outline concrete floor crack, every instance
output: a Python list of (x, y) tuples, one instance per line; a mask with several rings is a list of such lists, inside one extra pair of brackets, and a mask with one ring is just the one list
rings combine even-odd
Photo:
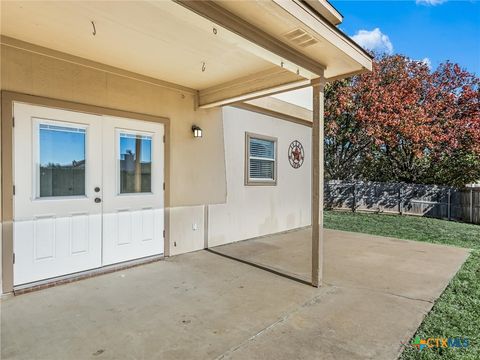
[(393, 293), (386, 291), (377, 290), (365, 287), (345, 286), (330, 284), (324, 284), (326, 285), (335, 287), (339, 288), (365, 290), (370, 291), (376, 293), (398, 297), (414, 301), (418, 301), (433, 304), (434, 302), (435, 301), (418, 298), (412, 297), (411, 297), (404, 295)]
[(326, 286), (321, 289), (323, 289), (322, 293), (315, 296), (294, 309), (290, 311), (276, 321), (269, 325), (265, 327), (261, 330), (244, 341), (228, 350), (219, 356), (214, 359), (217, 360), (222, 360), (226, 358), (230, 355), (244, 347), (264, 334), (268, 332), (279, 325), (284, 323), (293, 315), (297, 313), (302, 309), (306, 307), (317, 303), (321, 298), (326, 296), (330, 294), (335, 291), (336, 287), (334, 286)]

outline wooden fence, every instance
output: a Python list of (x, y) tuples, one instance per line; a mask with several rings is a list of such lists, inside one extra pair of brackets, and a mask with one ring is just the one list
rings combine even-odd
[(480, 224), (480, 188), (471, 188), (459, 189), (443, 186), (396, 183), (364, 182), (351, 182), (335, 180), (325, 183), (325, 208), (338, 209), (396, 213), (401, 214), (415, 215)]

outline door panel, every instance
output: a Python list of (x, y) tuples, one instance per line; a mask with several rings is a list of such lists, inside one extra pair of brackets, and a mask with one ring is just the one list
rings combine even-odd
[(93, 188), (101, 185), (101, 142), (102, 136), (101, 117), (92, 115), (18, 103), (14, 103), (15, 126), (14, 131), (14, 182), (15, 186), (14, 207), (14, 285), (18, 285), (85, 270), (101, 266), (101, 205), (94, 202), (95, 195)]
[(164, 248), (163, 232), (164, 228), (164, 193), (163, 189), (164, 173), (164, 146), (163, 142), (164, 128), (162, 124), (122, 118), (109, 117), (105, 116), (103, 120), (104, 127), (103, 156), (103, 179), (104, 183), (103, 200), (103, 261), (104, 265), (155, 255), (163, 254)]
[(163, 232), (164, 228), (164, 146), (163, 142), (164, 128), (162, 124), (128, 119), (94, 115), (18, 103), (14, 103), (15, 126), (14, 131), (14, 181), (15, 185), (14, 208), (14, 285), (20, 285), (148, 256), (163, 254), (164, 244)]
[(70, 255), (76, 255), (88, 252), (89, 248), (89, 223), (88, 214), (74, 214), (69, 218), (70, 242)]

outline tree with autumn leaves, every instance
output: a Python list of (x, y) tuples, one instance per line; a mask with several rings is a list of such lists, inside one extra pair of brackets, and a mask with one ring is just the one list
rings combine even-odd
[(328, 84), (325, 89), (325, 171), (328, 179), (355, 179), (450, 185), (459, 186), (480, 180), (480, 79), (451, 62), (444, 63), (432, 72), (426, 64), (400, 55), (382, 55), (374, 61), (372, 72)]

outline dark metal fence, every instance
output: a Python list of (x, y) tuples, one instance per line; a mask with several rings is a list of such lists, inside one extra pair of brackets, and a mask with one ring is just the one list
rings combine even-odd
[(460, 189), (443, 186), (396, 183), (366, 182), (357, 181), (357, 182), (334, 180), (325, 183), (325, 207), (332, 209), (341, 209), (355, 211), (368, 211), (415, 215), (480, 224), (480, 188), (470, 188)]

